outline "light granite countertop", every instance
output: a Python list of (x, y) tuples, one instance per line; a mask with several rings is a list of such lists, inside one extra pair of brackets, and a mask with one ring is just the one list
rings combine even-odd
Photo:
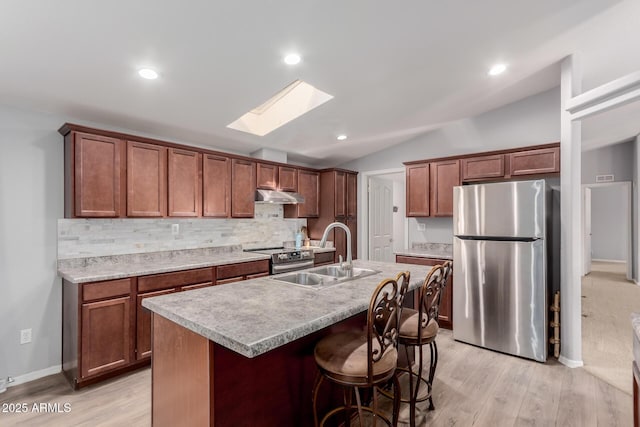
[(453, 252), (451, 244), (435, 243), (422, 243), (414, 242), (411, 249), (405, 249), (395, 252), (396, 255), (411, 256), (415, 257), (432, 258), (451, 260), (453, 259)]
[(640, 313), (631, 313), (631, 322), (634, 333), (633, 340), (633, 352), (635, 361), (637, 365), (640, 365)]
[[(135, 254), (84, 258), (64, 259), (58, 261), (58, 275), (72, 283), (83, 283), (109, 280), (200, 268), (253, 261), (270, 259), (269, 255), (243, 251), (241, 245), (231, 245), (229, 246)], [(318, 253), (336, 251), (333, 247), (322, 248), (313, 246), (305, 249), (311, 249)]]
[(373, 290), (383, 278), (394, 277), (401, 271), (406, 270), (411, 272), (410, 290), (420, 286), (431, 267), (414, 265), (355, 260), (354, 267), (379, 270), (380, 273), (360, 279), (344, 282), (321, 289), (311, 289), (269, 278), (262, 278), (144, 299), (142, 305), (150, 310), (227, 348), (247, 357), (252, 358), (367, 310)]

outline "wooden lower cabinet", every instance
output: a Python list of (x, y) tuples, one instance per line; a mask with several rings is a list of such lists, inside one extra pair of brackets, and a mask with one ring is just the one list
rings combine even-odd
[(252, 279), (269, 275), (269, 260), (259, 260), (248, 262), (121, 279), (77, 284), (63, 279), (63, 292), (62, 371), (75, 389), (80, 388), (149, 364), (151, 357), (151, 313), (141, 305), (145, 298), (208, 287), (216, 283), (216, 273), (219, 268), (224, 276), (216, 284)]
[(137, 309), (136, 332), (136, 350), (135, 352), (137, 360), (148, 359), (151, 355), (151, 312), (143, 307), (142, 306), (142, 300), (146, 298), (168, 294), (176, 292), (176, 288), (139, 294), (137, 296)]
[(331, 252), (325, 252), (315, 253), (314, 258), (314, 266), (319, 266), (333, 264), (334, 262), (334, 251), (329, 251)]
[[(452, 316), (452, 295), (453, 291), (452, 287), (453, 281), (453, 271), (446, 283), (444, 293), (442, 296), (439, 312), (438, 323), (440, 327), (448, 329), (453, 329)], [(396, 263), (402, 263), (432, 266), (444, 263), (446, 260), (441, 259), (417, 257), (396, 255)], [(417, 308), (418, 302), (418, 292), (415, 293), (416, 298), (414, 306)]]
[(131, 300), (130, 295), (118, 298), (95, 302), (82, 304), (81, 377), (84, 378), (96, 375), (126, 366), (130, 363), (133, 350), (133, 341), (130, 336), (131, 324)]
[(218, 267), (216, 277), (216, 285), (219, 285), (231, 283), (267, 276), (269, 275), (269, 260), (260, 260), (241, 263), (231, 264)]

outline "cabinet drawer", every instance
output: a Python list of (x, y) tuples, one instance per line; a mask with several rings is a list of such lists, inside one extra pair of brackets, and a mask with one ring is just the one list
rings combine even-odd
[(202, 288), (211, 286), (212, 284), (211, 280), (210, 282), (196, 284), (185, 286), (182, 287), (181, 290), (184, 291)]
[(239, 276), (243, 276), (261, 273), (269, 272), (269, 260), (259, 260), (255, 261), (218, 266), (217, 271), (217, 283), (221, 283), (219, 279), (225, 279)]
[(414, 257), (410, 256), (396, 255), (396, 262), (399, 263), (412, 264), (428, 266), (433, 266), (444, 263), (446, 260), (431, 258)]
[(558, 146), (557, 148), (540, 149), (518, 152), (509, 154), (509, 174), (512, 176), (533, 175), (540, 174), (557, 173), (560, 169), (560, 150)]
[(152, 275), (140, 277), (138, 280), (138, 292), (145, 292), (170, 288), (194, 284), (198, 284), (206, 282), (211, 282), (213, 277), (211, 267), (207, 268)]
[(461, 161), (462, 181), (469, 181), (496, 178), (504, 178), (505, 173), (504, 162), (504, 154), (499, 154), (497, 155), (493, 155), (460, 159)]
[(333, 263), (334, 259), (334, 252), (323, 252), (321, 253), (315, 253), (314, 260), (314, 265), (316, 265), (328, 263)]
[(234, 277), (220, 280), (220, 279), (216, 281), (216, 285), (221, 285), (231, 283), (239, 282), (245, 280), (243, 276), (238, 276), (240, 277)]
[(129, 295), (131, 291), (131, 278), (123, 279), (109, 281), (97, 282), (83, 284), (83, 301), (85, 302), (122, 296)]

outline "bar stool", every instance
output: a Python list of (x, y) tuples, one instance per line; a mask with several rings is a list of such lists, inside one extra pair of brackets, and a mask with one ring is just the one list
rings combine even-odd
[[(441, 265), (436, 265), (431, 269), (420, 288), (418, 310), (403, 308), (401, 315), (399, 331), (399, 344), (404, 345), (407, 357), (409, 360), (409, 348), (419, 347), (418, 366), (418, 372), (414, 373), (412, 368), (398, 368), (397, 372), (409, 372), (409, 400), (401, 399), (402, 402), (410, 403), (410, 426), (415, 427), (416, 404), (429, 399), (429, 409), (433, 410), (432, 388), (438, 357), (436, 338), (439, 328), (437, 321), (441, 299), (447, 280), (451, 273), (452, 265), (450, 260)], [(423, 347), (429, 343), (431, 353), (429, 373), (429, 378), (424, 378), (422, 373), (423, 365)], [(427, 395), (418, 398), (421, 382), (427, 386)]]
[[(397, 365), (398, 325), (400, 314), (398, 299), (400, 290), (395, 279), (385, 279), (376, 288), (371, 298), (367, 315), (367, 331), (348, 331), (336, 333), (325, 337), (316, 344), (314, 354), (319, 371), (313, 391), (313, 410), (315, 427), (322, 426), (330, 418), (341, 411), (345, 412), (345, 424), (349, 425), (351, 414), (351, 388), (355, 392), (358, 413), (361, 426), (363, 421), (363, 411), (373, 414), (373, 425), (375, 426), (378, 418), (391, 427), (397, 425), (400, 401), (394, 398), (392, 421), (378, 411), (377, 386), (393, 380), (394, 395), (400, 396), (399, 384), (395, 372)], [(325, 378), (332, 382), (345, 387), (345, 401), (343, 405), (328, 411), (318, 424), (317, 397), (321, 383)], [(373, 405), (368, 407), (361, 404), (360, 388), (371, 388)]]

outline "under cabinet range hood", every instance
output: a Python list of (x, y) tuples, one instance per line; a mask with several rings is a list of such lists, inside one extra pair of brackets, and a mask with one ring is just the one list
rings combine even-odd
[(255, 196), (255, 201), (258, 202), (268, 203), (283, 204), (293, 204), (304, 203), (304, 197), (298, 193), (269, 190), (257, 189)]

